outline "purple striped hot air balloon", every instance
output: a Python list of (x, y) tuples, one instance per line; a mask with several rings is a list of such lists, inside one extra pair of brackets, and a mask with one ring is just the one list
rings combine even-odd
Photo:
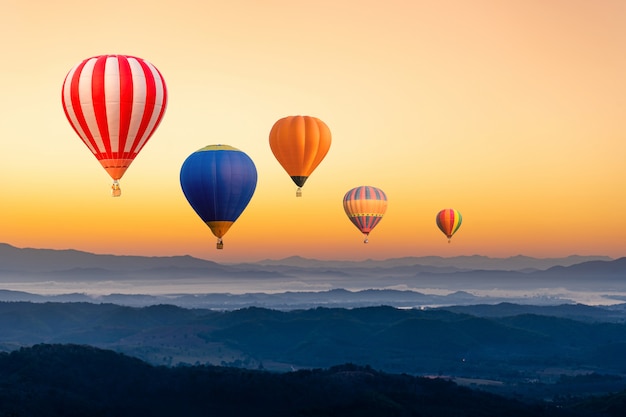
[(343, 207), (349, 219), (361, 232), (365, 236), (364, 243), (368, 243), (368, 238), (369, 234), (383, 218), (387, 208), (387, 196), (381, 189), (370, 186), (359, 186), (348, 191), (343, 198)]

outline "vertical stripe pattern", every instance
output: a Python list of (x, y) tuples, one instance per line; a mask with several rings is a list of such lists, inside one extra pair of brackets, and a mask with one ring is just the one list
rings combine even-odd
[(449, 241), (459, 228), (462, 222), (462, 218), (461, 213), (454, 209), (444, 209), (439, 211), (436, 217), (436, 223), (438, 227), (447, 237)]
[(361, 232), (367, 236), (382, 219), (387, 209), (387, 196), (381, 189), (370, 186), (360, 186), (350, 190), (344, 195), (343, 202), (344, 210), (349, 219)]
[(70, 70), (64, 81), (62, 89), (62, 104), (67, 118), (72, 127), (85, 144), (114, 180), (120, 179), (128, 167), (158, 127), (164, 114), (167, 103), (167, 89), (163, 78), (155, 66), (140, 58), (123, 55), (102, 55), (86, 59)]

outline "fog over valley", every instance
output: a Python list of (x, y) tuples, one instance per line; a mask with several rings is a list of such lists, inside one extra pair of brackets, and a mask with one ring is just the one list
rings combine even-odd
[(485, 303), (513, 302), (535, 304), (581, 303), (591, 305), (605, 305), (620, 304), (626, 300), (626, 258), (614, 259), (601, 256), (573, 256), (562, 258), (536, 258), (521, 256), (505, 258), (491, 258), (482, 256), (438, 257), (414, 257), (383, 260), (347, 261), (327, 261), (294, 257), (278, 260), (265, 260), (252, 263), (222, 264), (187, 256), (171, 257), (149, 257), (102, 255), (72, 250), (54, 250), (22, 248), (0, 243), (0, 301), (81, 301), (110, 302), (138, 306), (167, 303), (185, 307), (220, 308), (238, 308), (248, 306), (262, 306), (270, 308), (305, 308), (318, 305), (351, 307), (383, 304), (400, 307), (420, 307)]

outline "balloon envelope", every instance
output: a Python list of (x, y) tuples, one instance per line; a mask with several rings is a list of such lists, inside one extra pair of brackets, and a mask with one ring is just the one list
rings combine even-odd
[(444, 209), (439, 211), (436, 217), (436, 223), (438, 227), (446, 236), (449, 242), (452, 237), (460, 227), (462, 222), (462, 218), (461, 213), (454, 209)]
[(350, 190), (344, 195), (343, 202), (344, 210), (349, 219), (365, 236), (365, 243), (368, 242), (367, 236), (382, 219), (386, 211), (388, 202), (386, 194), (380, 189), (372, 186), (359, 186)]
[(270, 130), (269, 141), (272, 152), (278, 161), (298, 187), (296, 195), (301, 196), (301, 188), (308, 178), (321, 162), (329, 151), (332, 139), (330, 130), (326, 124), (318, 118), (310, 116), (290, 116), (279, 119)]
[(62, 103), (66, 117), (74, 130), (114, 181), (114, 189), (132, 162), (158, 127), (163, 117), (167, 103), (167, 89), (163, 78), (157, 68), (143, 59), (125, 55), (102, 55), (86, 59), (71, 69), (65, 78), (62, 88)]
[(183, 192), (192, 208), (207, 225), (218, 239), (218, 249), (222, 249), (222, 238), (246, 208), (254, 193), (257, 182), (257, 171), (253, 162), (247, 154), (229, 145), (209, 145), (188, 156), (181, 167), (180, 176), (180, 181)]

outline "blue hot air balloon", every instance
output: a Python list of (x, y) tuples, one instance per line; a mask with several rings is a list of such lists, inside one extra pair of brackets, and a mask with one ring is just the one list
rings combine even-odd
[(246, 208), (254, 193), (257, 182), (257, 173), (255, 165), (249, 156), (240, 150), (228, 145), (209, 145), (189, 155), (182, 165), (180, 173), (180, 181), (183, 192), (189, 203), (198, 215), (207, 225), (218, 239), (217, 248), (222, 250), (223, 244), (222, 238)]

